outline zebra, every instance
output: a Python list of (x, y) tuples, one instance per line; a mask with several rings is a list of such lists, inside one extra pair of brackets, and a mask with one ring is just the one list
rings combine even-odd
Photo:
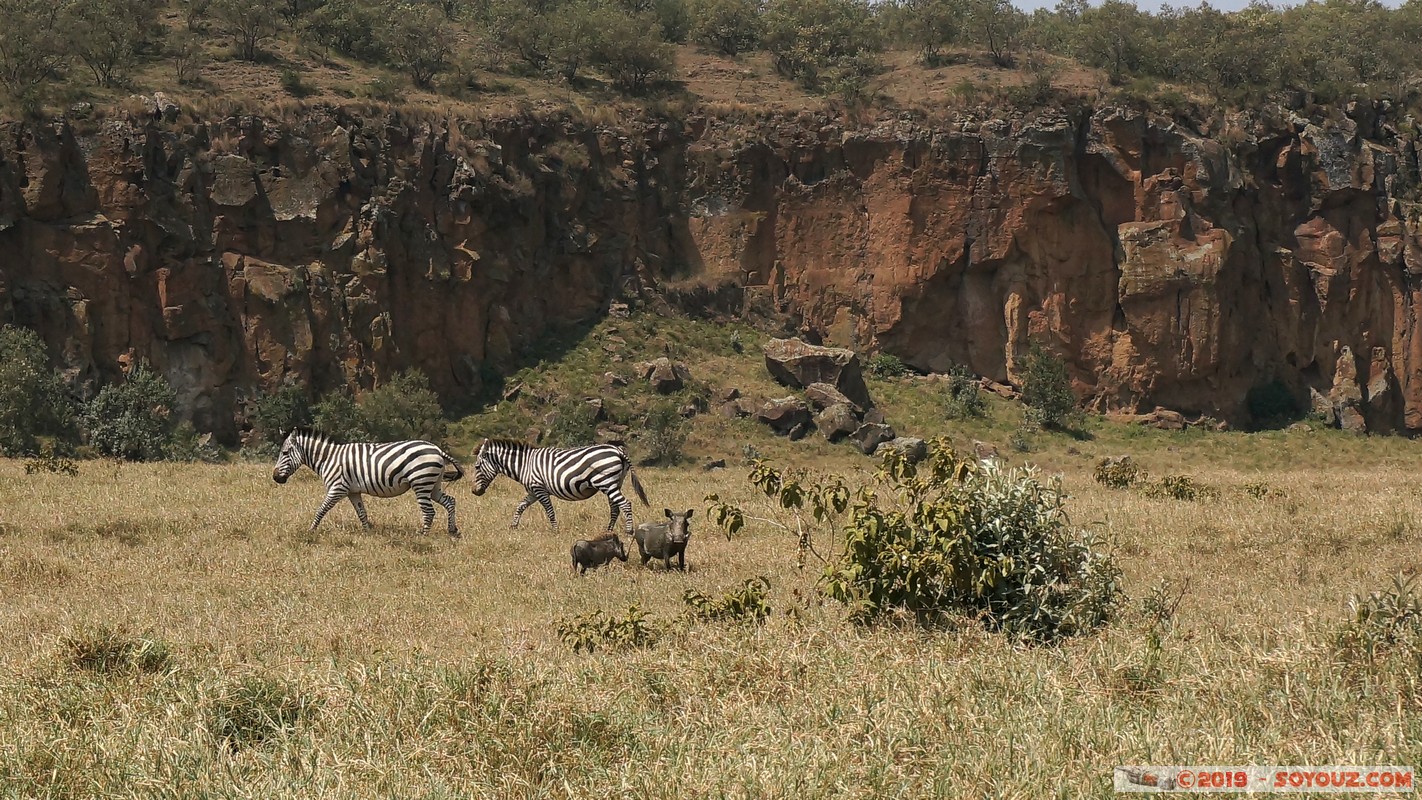
[(272, 477), (279, 484), (284, 484), (303, 464), (310, 467), (326, 482), (327, 494), (309, 530), (315, 531), (325, 515), (343, 498), (348, 498), (365, 529), (371, 527), (362, 498), (363, 493), (379, 497), (396, 497), (413, 488), (422, 512), (421, 534), (428, 534), (434, 519), (436, 501), (448, 511), (448, 532), (451, 537), (460, 537), (456, 522), (454, 498), (443, 491), (442, 483), (457, 481), (464, 473), (459, 464), (436, 444), (418, 440), (383, 443), (363, 443), (341, 444), (318, 432), (297, 428), (289, 434), (282, 445)]
[(541, 505), (556, 535), (558, 527), (551, 498), (573, 501), (586, 500), (600, 491), (607, 496), (610, 509), (609, 531), (613, 530), (620, 516), (626, 515), (625, 529), (629, 537), (633, 532), (632, 503), (622, 494), (623, 476), (630, 476), (633, 488), (643, 504), (648, 505), (647, 496), (623, 448), (613, 445), (597, 445), (573, 448), (538, 448), (523, 442), (504, 439), (484, 439), (477, 451), (472, 489), (474, 496), (482, 496), (497, 476), (505, 475), (523, 485), (527, 493), (516, 509), (511, 527), (516, 529), (525, 510), (536, 501)]

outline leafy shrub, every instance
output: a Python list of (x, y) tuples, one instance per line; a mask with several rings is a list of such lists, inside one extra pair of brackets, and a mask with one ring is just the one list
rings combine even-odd
[(1065, 428), (1075, 411), (1075, 400), (1065, 362), (1034, 342), (1024, 360), (1021, 374), (1023, 402), (1033, 411), (1037, 421), (1045, 428), (1060, 429)]
[(1388, 652), (1401, 649), (1422, 658), (1422, 604), (1413, 591), (1412, 578), (1394, 577), (1392, 589), (1381, 592), (1373, 592), (1366, 598), (1355, 595), (1349, 599), (1350, 617), (1336, 634), (1335, 647), (1340, 656), (1348, 660), (1372, 661)]
[(715, 598), (694, 590), (687, 589), (683, 595), (683, 602), (695, 618), (704, 621), (726, 621), (763, 623), (772, 611), (767, 598), (770, 584), (768, 578), (761, 576), (745, 580), (739, 587), (724, 592), (720, 598)]
[(1262, 481), (1256, 481), (1244, 485), (1243, 490), (1246, 495), (1254, 499), (1258, 500), (1281, 499), (1285, 497), (1285, 492), (1272, 486), (1266, 482)]
[(272, 445), (280, 444), (285, 435), (294, 428), (310, 426), (314, 421), (314, 413), (307, 398), (306, 388), (298, 385), (287, 384), (270, 393), (258, 396), (249, 419), (255, 440)]
[(1146, 473), (1128, 456), (1105, 458), (1098, 462), (1094, 471), (1094, 477), (1097, 483), (1116, 489), (1127, 489), (1137, 485), (1146, 479)]
[(165, 456), (175, 425), (173, 407), (176, 401), (176, 394), (167, 381), (144, 362), (139, 362), (131, 368), (123, 382), (106, 386), (84, 406), (83, 419), (90, 443), (102, 454), (130, 460), (157, 460)]
[(362, 396), (358, 405), (359, 428), (373, 441), (387, 441), (419, 439), (437, 442), (444, 438), (447, 425), (437, 396), (431, 389), (427, 378), (418, 370), (412, 369), (397, 374), (388, 381)]
[(1279, 427), (1299, 418), (1304, 411), (1292, 392), (1281, 381), (1275, 380), (1252, 388), (1246, 393), (1246, 406), (1250, 416), (1252, 425), (1257, 428)]
[(654, 406), (647, 415), (640, 441), (646, 452), (644, 460), (648, 464), (674, 465), (680, 461), (683, 447), (688, 435), (684, 421), (675, 405), (669, 402), (662, 402)]
[(302, 29), (303, 37), (320, 45), (344, 55), (370, 62), (382, 61), (385, 57), (384, 44), (377, 34), (383, 22), (379, 6), (360, 0), (330, 0), (306, 17)]
[(76, 435), (74, 406), (61, 379), (52, 367), (42, 341), (33, 330), (7, 325), (0, 329), (0, 453), (9, 456), (36, 453), (39, 445), (37, 436), (56, 437), (63, 443), (72, 442)]
[(170, 646), (161, 640), (135, 635), (122, 628), (113, 628), (105, 625), (90, 629), (85, 629), (61, 640), (61, 647), (66, 661), (75, 668), (102, 674), (131, 673), (154, 673), (166, 671), (172, 666), (173, 658)]
[(596, 439), (597, 411), (593, 405), (580, 398), (568, 398), (559, 405), (553, 414), (547, 433), (547, 438), (550, 444), (558, 446), (586, 446)]
[(648, 622), (646, 615), (634, 603), (623, 617), (618, 617), (596, 610), (561, 620), (557, 623), (557, 631), (560, 641), (572, 648), (575, 653), (582, 652), (593, 653), (599, 648), (612, 650), (651, 646), (659, 635)]
[(764, 46), (773, 55), (777, 71), (811, 90), (835, 90), (828, 83), (843, 83), (848, 77), (877, 69), (877, 54), (881, 48), (879, 33), (870, 5), (860, 0), (769, 0), (761, 19)]
[(223, 451), (213, 442), (211, 433), (199, 434), (190, 422), (185, 421), (176, 426), (165, 448), (164, 457), (172, 461), (218, 463), (224, 460)]
[(871, 374), (883, 378), (899, 377), (907, 374), (907, 368), (900, 358), (891, 354), (881, 353), (869, 358), (866, 363), (866, 368)]
[(946, 410), (948, 418), (957, 420), (982, 417), (986, 412), (986, 403), (983, 397), (979, 380), (961, 367), (955, 367), (949, 374)]
[(302, 74), (298, 70), (289, 68), (282, 70), (280, 77), (280, 83), (284, 91), (295, 97), (304, 97), (312, 92), (303, 82)]
[(758, 0), (690, 0), (690, 36), (696, 42), (730, 57), (754, 48), (761, 36)]
[(817, 526), (839, 524), (841, 551), (829, 557), (821, 589), (848, 606), (854, 619), (865, 622), (900, 613), (928, 623), (952, 612), (978, 616), (988, 626), (1025, 639), (1047, 641), (1088, 632), (1112, 618), (1120, 596), (1119, 569), (1088, 535), (1070, 528), (1063, 510), (1064, 496), (1058, 481), (1040, 482), (1031, 470), (1009, 469), (958, 457), (944, 440), (935, 440), (924, 463), (915, 466), (895, 451), (886, 456), (873, 484), (852, 493), (839, 478), (813, 479), (804, 472), (784, 473), (760, 461), (750, 479), (776, 505), (792, 513), (802, 552), (813, 552)]
[(383, 51), (391, 64), (404, 72), (417, 87), (428, 88), (436, 75), (448, 69), (456, 44), (455, 33), (444, 14), (428, 5), (413, 3), (402, 3), (380, 28)]
[(220, 29), (230, 40), (238, 57), (248, 61), (256, 61), (261, 44), (276, 36), (279, 31), (277, 5), (275, 0), (213, 0), (210, 10)]
[(1034, 438), (1041, 429), (1040, 425), (1029, 415), (1024, 414), (1024, 418), (1009, 438), (1008, 445), (1017, 453), (1028, 453), (1032, 451)]
[(71, 459), (57, 454), (52, 443), (45, 443), (41, 448), (38, 456), (25, 462), (24, 468), (27, 475), (39, 473), (61, 474), (71, 477), (76, 477), (79, 471), (76, 463)]
[(261, 676), (248, 676), (225, 690), (208, 708), (206, 714), (207, 727), (217, 742), (234, 751), (243, 746), (259, 744), (271, 736), (293, 728), (302, 722), (313, 718), (320, 709), (319, 699), (305, 695), (287, 683)]
[(674, 49), (661, 39), (654, 15), (611, 14), (600, 27), (597, 44), (594, 50), (595, 63), (604, 70), (615, 85), (622, 90), (631, 93), (639, 93), (655, 82), (667, 79), (674, 71)]
[(349, 393), (343, 390), (338, 390), (324, 396), (314, 407), (312, 411), (313, 425), (317, 430), (339, 442), (368, 441), (371, 437), (364, 427), (360, 406)]
[(1193, 501), (1213, 499), (1218, 497), (1218, 490), (1198, 482), (1189, 476), (1181, 475), (1166, 475), (1153, 484), (1146, 488), (1145, 493), (1148, 497), (1159, 499), (1172, 499), (1186, 501)]

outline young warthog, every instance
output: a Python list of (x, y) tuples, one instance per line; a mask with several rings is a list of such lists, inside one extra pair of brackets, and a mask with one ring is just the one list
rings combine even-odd
[(578, 540), (570, 550), (573, 568), (584, 575), (588, 569), (603, 566), (616, 557), (625, 563), (628, 559), (623, 543), (617, 534), (590, 540)]
[(668, 522), (644, 523), (638, 526), (634, 534), (644, 567), (652, 557), (662, 559), (666, 570), (671, 568), (671, 556), (678, 557), (678, 569), (685, 570), (685, 551), (690, 534), (689, 520), (694, 512), (690, 508), (683, 514), (664, 509)]

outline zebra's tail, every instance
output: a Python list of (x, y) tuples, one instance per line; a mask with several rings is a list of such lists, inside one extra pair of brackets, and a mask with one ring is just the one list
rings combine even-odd
[(451, 483), (458, 480), (464, 476), (464, 471), (457, 461), (451, 456), (447, 452), (441, 451), (443, 457), (447, 465), (443, 475), (443, 481)]
[(648, 499), (644, 489), (629, 461), (628, 466), (628, 471), (633, 489), (644, 506), (649, 505)]

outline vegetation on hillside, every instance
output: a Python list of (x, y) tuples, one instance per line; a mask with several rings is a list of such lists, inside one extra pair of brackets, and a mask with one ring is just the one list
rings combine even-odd
[(1400, 96), (1422, 62), (1422, 1), (1391, 9), (1373, 0), (1327, 0), (1283, 8), (1256, 2), (1240, 12), (1223, 12), (1206, 3), (1151, 12), (1123, 0), (1064, 0), (1053, 9), (1026, 14), (1004, 0), (541, 0), (0, 0), (0, 91), (14, 107), (37, 110), (92, 95), (145, 89), (163, 74), (202, 91), (205, 66), (226, 61), (279, 65), (287, 92), (299, 97), (308, 90), (302, 72), (319, 65), (370, 70), (364, 90), (375, 99), (395, 99), (405, 86), (458, 98), (503, 91), (509, 79), (534, 79), (576, 87), (599, 83), (634, 96), (676, 87), (677, 46), (695, 47), (736, 58), (763, 49), (778, 73), (809, 91), (872, 101), (872, 79), (886, 69), (885, 51), (910, 51), (927, 70), (978, 58), (999, 68), (1025, 67), (1038, 87), (1023, 97), (1042, 99), (1063, 59), (1101, 70), (1112, 85), (1150, 88), (1163, 82), (1234, 103), (1256, 102), (1272, 92), (1305, 91), (1326, 102), (1357, 93)]

